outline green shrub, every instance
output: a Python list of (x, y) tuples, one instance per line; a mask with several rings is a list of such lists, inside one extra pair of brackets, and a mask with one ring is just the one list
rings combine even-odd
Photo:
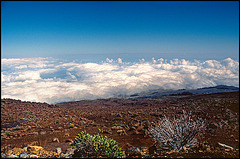
[(103, 133), (103, 130), (98, 128), (99, 133)]
[(85, 132), (87, 131), (82, 131), (81, 133), (76, 136), (75, 140), (71, 143), (69, 144), (74, 148), (76, 147), (75, 155), (74, 153), (73, 157), (99, 157), (97, 156), (106, 157), (116, 157), (125, 156), (125, 152), (120, 148), (119, 148), (117, 143), (115, 140), (111, 139), (106, 136), (104, 137), (99, 135), (95, 135), (93, 136), (87, 133)]
[(124, 124), (120, 124), (114, 123), (113, 126), (120, 126), (124, 128), (126, 126)]
[(9, 136), (11, 135), (11, 132), (7, 131), (6, 130), (6, 135)]
[(69, 128), (74, 128), (74, 124), (70, 123)]

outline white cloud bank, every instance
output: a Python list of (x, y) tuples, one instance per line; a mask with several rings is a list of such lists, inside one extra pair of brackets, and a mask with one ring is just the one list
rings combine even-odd
[(174, 59), (169, 62), (164, 59), (156, 59), (152, 58), (152, 62), (146, 62), (143, 58), (137, 63), (126, 63), (120, 58), (115, 60), (106, 58), (106, 62), (99, 63), (91, 63), (65, 62), (51, 58), (23, 58), (21, 59), (2, 59), (1, 82), (1, 90), (2, 98), (10, 98), (19, 99), (27, 101), (33, 101), (53, 103), (86, 99), (91, 99), (115, 97), (119, 95), (128, 95), (152, 89), (156, 89), (160, 88), (165, 89), (192, 89), (220, 85), (229, 85), (239, 87), (239, 62), (235, 61), (230, 58), (228, 58), (222, 61), (210, 60), (203, 62), (197, 61), (191, 62), (184, 59)]

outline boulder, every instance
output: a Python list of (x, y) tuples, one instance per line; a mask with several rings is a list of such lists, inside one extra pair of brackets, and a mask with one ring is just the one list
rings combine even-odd
[(35, 155), (31, 155), (28, 157), (33, 158), (39, 158), (39, 156)]
[(46, 133), (46, 131), (42, 131), (41, 130), (40, 135), (45, 135)]
[(59, 139), (55, 137), (54, 137), (52, 141), (54, 142), (58, 142), (59, 144)]
[(145, 156), (144, 152), (142, 152), (139, 148), (133, 147), (132, 147), (128, 149), (127, 148), (126, 153), (127, 157), (135, 157), (133, 158), (138, 157)]
[(27, 150), (32, 153), (38, 154), (37, 153), (43, 150), (43, 147), (39, 146), (28, 146)]
[(8, 158), (18, 158), (18, 156), (12, 154), (7, 157)]
[(2, 153), (1, 154), (1, 158), (6, 158), (6, 154)]
[(29, 158), (29, 155), (27, 153), (23, 153), (18, 156), (21, 158)]
[(24, 149), (19, 148), (15, 148), (13, 149), (12, 150), (12, 154), (18, 155), (24, 152)]
[(117, 134), (122, 135), (127, 135), (126, 131), (123, 129), (124, 130), (119, 130), (118, 129)]
[(62, 152), (62, 150), (59, 146), (58, 148), (55, 149), (57, 150), (55, 150), (58, 155)]
[(69, 148), (65, 151), (65, 154), (69, 156), (74, 154), (75, 149)]
[(120, 130), (124, 128), (120, 126), (119, 126), (114, 126), (110, 128), (113, 130)]
[(144, 129), (144, 126), (138, 126), (136, 130), (140, 132)]

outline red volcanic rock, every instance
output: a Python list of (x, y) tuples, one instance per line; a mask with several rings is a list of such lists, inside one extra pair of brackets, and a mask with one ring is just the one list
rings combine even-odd
[[(43, 148), (42, 155), (50, 156), (67, 157), (72, 153), (69, 143), (74, 140), (77, 134), (84, 130), (91, 135), (98, 134), (106, 136), (117, 141), (120, 147), (127, 151), (130, 147), (126, 143), (132, 144), (132, 157), (160, 157), (175, 158), (179, 156), (186, 158), (196, 158), (205, 156), (213, 158), (237, 158), (239, 154), (239, 92), (233, 92), (231, 93), (223, 93), (199, 95), (162, 97), (134, 99), (111, 99), (87, 100), (50, 105), (46, 103), (34, 102), (29, 102), (11, 99), (3, 99), (1, 102), (1, 152), (6, 154), (9, 150), (9, 155), (14, 155), (10, 145), (14, 145), (16, 149), (14, 153), (19, 154), (24, 146), (21, 145), (27, 144), (33, 146), (39, 146)], [(170, 118), (173, 117), (177, 118), (181, 115), (183, 110), (187, 112), (192, 112), (192, 117), (194, 120), (200, 118), (205, 120), (207, 127), (206, 131), (198, 138), (199, 144), (206, 145), (204, 149), (198, 146), (183, 152), (178, 152), (168, 153), (168, 150), (151, 147), (155, 142), (149, 134), (149, 130), (155, 127), (165, 115)], [(234, 149), (230, 151), (226, 150), (218, 145), (218, 142), (227, 145), (231, 145)], [(56, 152), (57, 147), (62, 149), (60, 154)], [(70, 123), (74, 123), (74, 128), (69, 129)], [(31, 155), (21, 153), (24, 156)], [(149, 150), (142, 150), (143, 147)], [(102, 130), (101, 134), (98, 129)], [(59, 139), (54, 141), (53, 138)]]

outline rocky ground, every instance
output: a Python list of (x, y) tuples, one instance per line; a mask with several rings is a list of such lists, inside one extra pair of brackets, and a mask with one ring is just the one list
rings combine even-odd
[[(66, 158), (73, 157), (75, 150), (71, 148), (70, 144), (78, 133), (84, 130), (88, 133), (93, 135), (99, 133), (99, 129), (104, 130), (99, 134), (112, 138), (118, 142), (118, 145), (124, 149), (126, 153), (126, 157), (143, 158), (141, 157), (156, 158), (168, 158), (172, 157), (177, 158), (238, 158), (239, 154), (239, 92), (233, 92), (229, 93), (222, 93), (199, 95), (188, 95), (134, 99), (112, 99), (88, 100), (50, 105), (46, 103), (33, 102), (29, 102), (11, 99), (1, 99), (1, 157), (19, 157), (23, 158), (52, 157), (62, 157)], [(199, 117), (206, 120), (207, 129), (198, 140), (199, 142), (194, 148), (177, 152), (165, 150), (158, 146), (149, 134), (149, 129), (159, 122), (161, 118), (165, 115), (169, 117), (177, 117), (182, 114), (182, 110), (191, 111), (193, 119)]]

